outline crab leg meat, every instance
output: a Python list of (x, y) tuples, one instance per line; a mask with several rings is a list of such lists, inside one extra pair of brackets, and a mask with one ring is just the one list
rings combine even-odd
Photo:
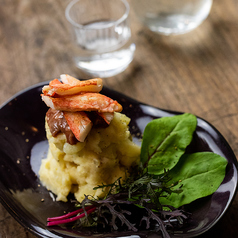
[(65, 118), (71, 130), (78, 141), (83, 142), (85, 142), (84, 141), (91, 129), (93, 124), (92, 123), (85, 112), (63, 112)]
[(77, 111), (88, 111), (109, 112), (118, 112), (122, 111), (122, 106), (116, 101), (106, 96), (99, 93), (82, 93), (84, 94), (80, 94), (71, 96), (55, 98), (44, 95), (42, 95), (42, 99), (46, 104), (48, 106), (52, 108), (57, 110), (74, 112)]
[(99, 93), (103, 86), (102, 79), (96, 78), (84, 81), (81, 81), (67, 74), (63, 74), (59, 76), (61, 80), (57, 79), (50, 81), (49, 85), (43, 87), (42, 92), (42, 99), (48, 107), (52, 108), (50, 109), (61, 111), (70, 129), (78, 141), (83, 142), (87, 136), (91, 129), (93, 125), (101, 127), (105, 127), (109, 125), (112, 120), (114, 116), (114, 112), (122, 112), (122, 106), (116, 101), (106, 96)]
[(65, 78), (67, 78), (65, 74), (64, 76), (60, 76), (65, 80), (63, 81), (68, 83), (62, 83), (57, 79), (52, 80), (49, 84), (49, 85), (43, 87), (43, 94), (47, 96), (53, 96), (53, 97), (57, 95), (60, 96), (64, 96), (78, 94), (84, 92), (100, 92), (103, 86), (102, 79), (98, 78), (88, 80), (84, 81), (76, 80), (78, 79), (72, 80), (70, 77), (67, 81)]
[(68, 84), (74, 86), (72, 85), (76, 85), (78, 84), (80, 80), (73, 77), (67, 74), (61, 74), (60, 77), (61, 81), (65, 84)]
[(102, 113), (96, 112), (106, 123), (108, 126), (112, 120), (114, 116), (114, 113), (108, 112), (100, 112)]

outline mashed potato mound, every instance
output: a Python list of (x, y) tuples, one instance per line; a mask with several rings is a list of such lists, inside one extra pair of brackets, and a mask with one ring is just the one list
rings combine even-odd
[(46, 133), (49, 143), (49, 149), (47, 158), (43, 160), (39, 172), (42, 183), (50, 190), (57, 195), (57, 201), (67, 201), (67, 197), (69, 193), (74, 193), (75, 198), (79, 201), (82, 201), (87, 194), (96, 197), (103, 197), (107, 192), (106, 188), (105, 190), (99, 189), (93, 190), (93, 188), (103, 184), (110, 184), (114, 182), (120, 177), (125, 178), (126, 174), (132, 166), (138, 165), (140, 156), (140, 147), (132, 142), (128, 126), (130, 119), (123, 114), (119, 113), (115, 113), (113, 120), (107, 128), (92, 128), (85, 142), (79, 142), (74, 145), (67, 144), (65, 135), (61, 133), (54, 137), (51, 135), (47, 122), (46, 125)]

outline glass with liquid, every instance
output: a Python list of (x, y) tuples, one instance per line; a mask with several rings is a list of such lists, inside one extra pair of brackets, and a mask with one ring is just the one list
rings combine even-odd
[(190, 31), (194, 29), (200, 25), (207, 17), (209, 15), (213, 0), (145, 0), (133, 0), (133, 7), (141, 22), (145, 25), (151, 30), (158, 33), (166, 35), (175, 34), (182, 34)]
[(66, 7), (66, 17), (72, 27), (74, 46), (74, 57), (75, 63), (78, 68), (91, 75), (97, 77), (110, 77), (119, 73), (126, 69), (133, 59), (135, 49), (135, 45), (131, 39), (131, 32), (129, 24), (129, 5), (126, 0), (74, 0)]

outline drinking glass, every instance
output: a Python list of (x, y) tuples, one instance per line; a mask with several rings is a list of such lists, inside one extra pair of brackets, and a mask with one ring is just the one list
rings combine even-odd
[(70, 2), (66, 9), (65, 15), (71, 26), (73, 38), (73, 42), (74, 60), (77, 67), (92, 76), (105, 78), (106, 77), (110, 77), (119, 73), (126, 69), (133, 59), (135, 49), (135, 45), (131, 39), (131, 30), (129, 24), (129, 12), (130, 8), (128, 2), (125, 0), (75, 0)]
[(182, 34), (190, 31), (194, 29), (202, 23), (206, 19), (209, 14), (212, 4), (213, 0), (145, 0), (133, 0), (133, 7), (141, 22), (145, 25), (151, 30), (158, 33), (166, 35), (175, 34)]

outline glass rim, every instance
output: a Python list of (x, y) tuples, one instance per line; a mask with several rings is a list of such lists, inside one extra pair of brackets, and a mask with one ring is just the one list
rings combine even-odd
[[(117, 20), (113, 22), (107, 23), (109, 24), (105, 24), (100, 28), (109, 28), (113, 26), (115, 26), (119, 24), (125, 20), (128, 17), (130, 9), (129, 2), (128, 4), (127, 0), (118, 0), (125, 4), (126, 9), (124, 14)], [(65, 16), (68, 21), (74, 26), (80, 28), (86, 28), (85, 25), (77, 23), (72, 19), (69, 13), (70, 9), (78, 2), (82, 0), (72, 0), (67, 6), (65, 12)], [(90, 27), (90, 30), (98, 30), (98, 27)]]

